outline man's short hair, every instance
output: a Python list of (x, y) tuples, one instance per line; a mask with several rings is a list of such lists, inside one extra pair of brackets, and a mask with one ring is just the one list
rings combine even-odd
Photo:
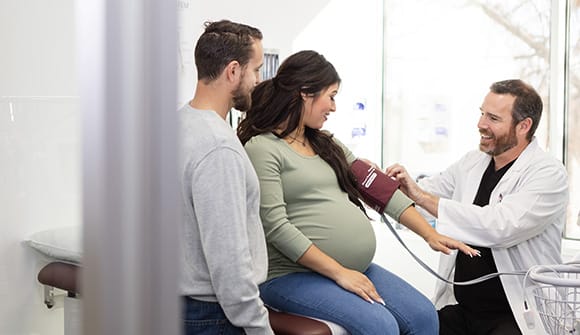
[(512, 117), (514, 125), (528, 117), (532, 120), (532, 124), (526, 136), (527, 140), (531, 140), (539, 124), (542, 112), (543, 106), (541, 98), (533, 87), (519, 79), (512, 79), (493, 83), (490, 88), (491, 92), (498, 94), (509, 94), (515, 97), (512, 109)]
[(262, 33), (256, 28), (243, 24), (232, 22), (228, 20), (223, 20), (215, 22), (205, 22), (205, 30), (198, 40), (195, 49), (195, 60), (198, 76), (198, 80), (204, 80), (208, 82), (216, 79), (230, 62), (237, 61), (242, 67), (247, 65), (250, 59), (253, 55), (253, 45), (256, 40), (262, 40)]

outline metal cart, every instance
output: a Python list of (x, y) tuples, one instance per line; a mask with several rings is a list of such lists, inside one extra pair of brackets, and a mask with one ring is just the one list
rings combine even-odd
[(540, 265), (529, 270), (529, 278), (533, 284), (531, 287), (531, 292), (538, 313), (545, 329), (548, 334), (553, 335), (567, 335), (569, 334), (580, 335), (580, 264), (562, 264), (548, 266)]

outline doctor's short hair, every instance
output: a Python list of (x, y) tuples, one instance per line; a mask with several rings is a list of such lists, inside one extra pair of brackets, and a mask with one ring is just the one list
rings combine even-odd
[(528, 117), (532, 120), (532, 124), (526, 136), (527, 140), (531, 140), (539, 124), (543, 107), (542, 101), (539, 95), (533, 87), (521, 80), (517, 79), (512, 79), (493, 83), (490, 87), (491, 92), (498, 94), (509, 94), (515, 97), (512, 109), (513, 126)]
[(255, 40), (262, 40), (263, 36), (260, 30), (251, 26), (226, 20), (212, 22), (205, 22), (205, 30), (197, 41), (194, 53), (195, 62), (198, 75), (198, 80), (203, 80), (209, 82), (216, 79), (230, 62), (237, 61), (242, 67), (247, 65), (253, 54), (253, 45)]

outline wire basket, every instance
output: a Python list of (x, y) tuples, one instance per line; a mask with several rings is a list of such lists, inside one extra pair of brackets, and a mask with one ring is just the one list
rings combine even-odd
[(530, 270), (529, 277), (534, 283), (532, 291), (537, 311), (547, 333), (551, 335), (580, 335), (580, 265), (562, 265), (542, 266), (537, 266)]

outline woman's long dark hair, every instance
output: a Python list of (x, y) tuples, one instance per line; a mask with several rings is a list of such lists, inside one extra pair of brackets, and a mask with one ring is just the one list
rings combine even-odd
[[(314, 51), (307, 50), (298, 52), (287, 58), (281, 65), (274, 78), (264, 81), (256, 86), (252, 94), (252, 104), (245, 117), (238, 127), (237, 134), (243, 145), (254, 136), (265, 133), (272, 133), (280, 138), (284, 138), (293, 132), (300, 124), (302, 116), (303, 106), (302, 94), (313, 96), (316, 100), (323, 91), (332, 85), (340, 82), (340, 78), (333, 65), (320, 54)], [(305, 127), (305, 136), (310, 143), (315, 153), (328, 163), (335, 172), (340, 188), (348, 194), (349, 199), (366, 213), (364, 207), (359, 199), (360, 195), (357, 190), (355, 177), (350, 170), (343, 150), (333, 139), (333, 135), (323, 131)], [(286, 127), (279, 135), (275, 130), (286, 121)]]

